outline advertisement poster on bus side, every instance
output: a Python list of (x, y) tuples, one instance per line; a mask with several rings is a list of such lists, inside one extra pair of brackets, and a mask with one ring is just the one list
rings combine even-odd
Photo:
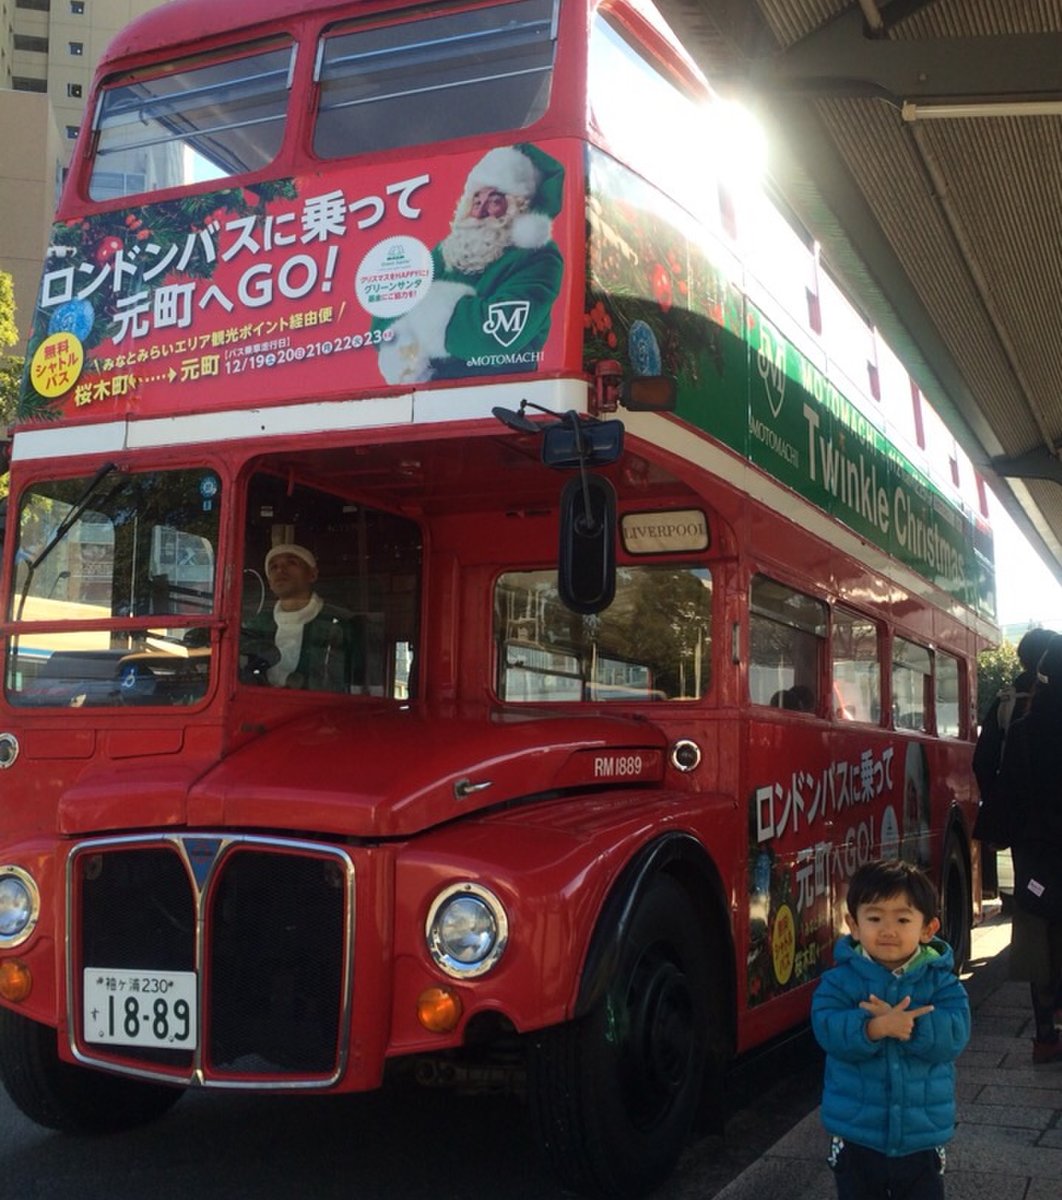
[(720, 441), (962, 603), (990, 616), (995, 611), (990, 531), (931, 483), (874, 423), (788, 341), (742, 291), (740, 266), (732, 253), (677, 205), (628, 169), (594, 150), (589, 157), (587, 296), (584, 315), (584, 365), (589, 372), (603, 359), (614, 358), (631, 375), (669, 374), (677, 383), (677, 414)]
[(590, 373), (601, 360), (616, 359), (630, 376), (668, 375), (676, 380), (678, 413), (744, 454), (746, 435), (747, 357), (743, 337), (743, 296), (736, 282), (740, 271), (735, 257), (708, 235), (678, 206), (623, 165), (592, 149), (589, 154), (587, 289), (584, 316), (584, 365)]
[(104, 212), (55, 225), (29, 342), (19, 418), (154, 416), (355, 395), (360, 391), (416, 387), (429, 381), (547, 371), (560, 366), (566, 333), (563, 306), (556, 303), (571, 253), (571, 222), (582, 219), (569, 198), (578, 188), (582, 168), (565, 143), (523, 143), (424, 162), (363, 165)]
[(925, 744), (915, 741), (884, 742), (856, 734), (824, 738), (808, 737), (808, 731), (766, 722), (751, 731), (750, 761), (770, 764), (749, 796), (748, 914), (749, 924), (746, 986), (751, 1008), (816, 979), (830, 963), (833, 943), (844, 932), (843, 901), (849, 880), (859, 866), (875, 858), (901, 858), (930, 871), (932, 864), (932, 772)]

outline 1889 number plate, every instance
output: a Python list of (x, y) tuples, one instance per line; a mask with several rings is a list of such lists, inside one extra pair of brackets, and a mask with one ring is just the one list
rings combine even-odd
[(87, 1042), (132, 1046), (194, 1049), (197, 1037), (196, 998), (196, 974), (192, 972), (164, 972), (85, 968), (83, 978), (83, 1003), (84, 1037)]

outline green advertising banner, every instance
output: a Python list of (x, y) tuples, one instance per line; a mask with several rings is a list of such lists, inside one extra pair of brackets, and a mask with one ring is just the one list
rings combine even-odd
[(990, 529), (942, 492), (743, 294), (738, 259), (680, 208), (632, 172), (594, 149), (588, 159), (588, 251), (583, 353), (588, 372), (602, 359), (616, 359), (630, 375), (670, 374), (677, 382), (677, 413), (684, 421), (707, 433), (961, 603), (992, 619), (995, 606)]
[(973, 521), (902, 454), (897, 447), (769, 322), (753, 304), (746, 302), (749, 355), (749, 458), (764, 470), (966, 606), (977, 607), (980, 568), (975, 554)]

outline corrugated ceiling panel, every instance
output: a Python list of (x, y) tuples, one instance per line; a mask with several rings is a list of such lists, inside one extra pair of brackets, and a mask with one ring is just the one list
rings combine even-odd
[(1062, 312), (1062, 240), (1059, 236), (1057, 203), (1062, 191), (1062, 118), (1001, 118), (940, 123), (921, 132), (948, 179), (952, 203), (966, 232), (977, 265), (987, 282), (998, 318), (1019, 362), (1029, 396), (1049, 430), (1062, 430), (1062, 401), (1057, 380), (1062, 379), (1062, 339), (1058, 335), (1058, 314)]
[(758, 0), (759, 6), (769, 27), (782, 47), (787, 47), (800, 40), (809, 33), (822, 26), (849, 7), (848, 0)]
[(902, 39), (949, 36), (989, 36), (1008, 33), (1045, 33), (1062, 29), (1062, 4), (1057, 0), (939, 0), (896, 25), (893, 36)]
[[(1041, 442), (1039, 431), (1027, 411), (1026, 404), (1007, 359), (1001, 351), (977, 289), (955, 253), (955, 239), (936, 200), (908, 130), (903, 129), (896, 111), (880, 102), (862, 101), (824, 101), (817, 105), (831, 135), (845, 159), (886, 237), (906, 266), (912, 284), (935, 320), (938, 330), (950, 346), (965, 377), (977, 393), (1007, 452), (1015, 454)], [(867, 146), (874, 146), (874, 154), (866, 154)]]
[[(889, 35), (902, 41), (930, 37), (988, 36), (1010, 33), (1042, 33), (1062, 30), (1062, 0), (938, 0), (889, 27)], [(788, 47), (827, 23), (842, 12), (857, 7), (856, 0), (757, 0), (766, 21), (781, 45)], [(888, 6), (879, 0), (878, 7), (886, 24), (890, 21)]]

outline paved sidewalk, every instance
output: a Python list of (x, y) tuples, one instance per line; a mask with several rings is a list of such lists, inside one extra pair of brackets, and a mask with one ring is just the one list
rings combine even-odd
[[(998, 913), (973, 932), (972, 974), (964, 975), (973, 1008), (972, 1040), (958, 1062), (958, 1129), (948, 1148), (947, 1200), (1060, 1200), (1062, 1196), (1062, 1063), (1035, 1067), (1031, 1063), (1031, 1018), (1028, 985), (1007, 980), (1010, 920)], [(755, 1163), (715, 1195), (718, 1200), (835, 1200), (835, 1187), (825, 1160), (827, 1140), (816, 1108)]]

